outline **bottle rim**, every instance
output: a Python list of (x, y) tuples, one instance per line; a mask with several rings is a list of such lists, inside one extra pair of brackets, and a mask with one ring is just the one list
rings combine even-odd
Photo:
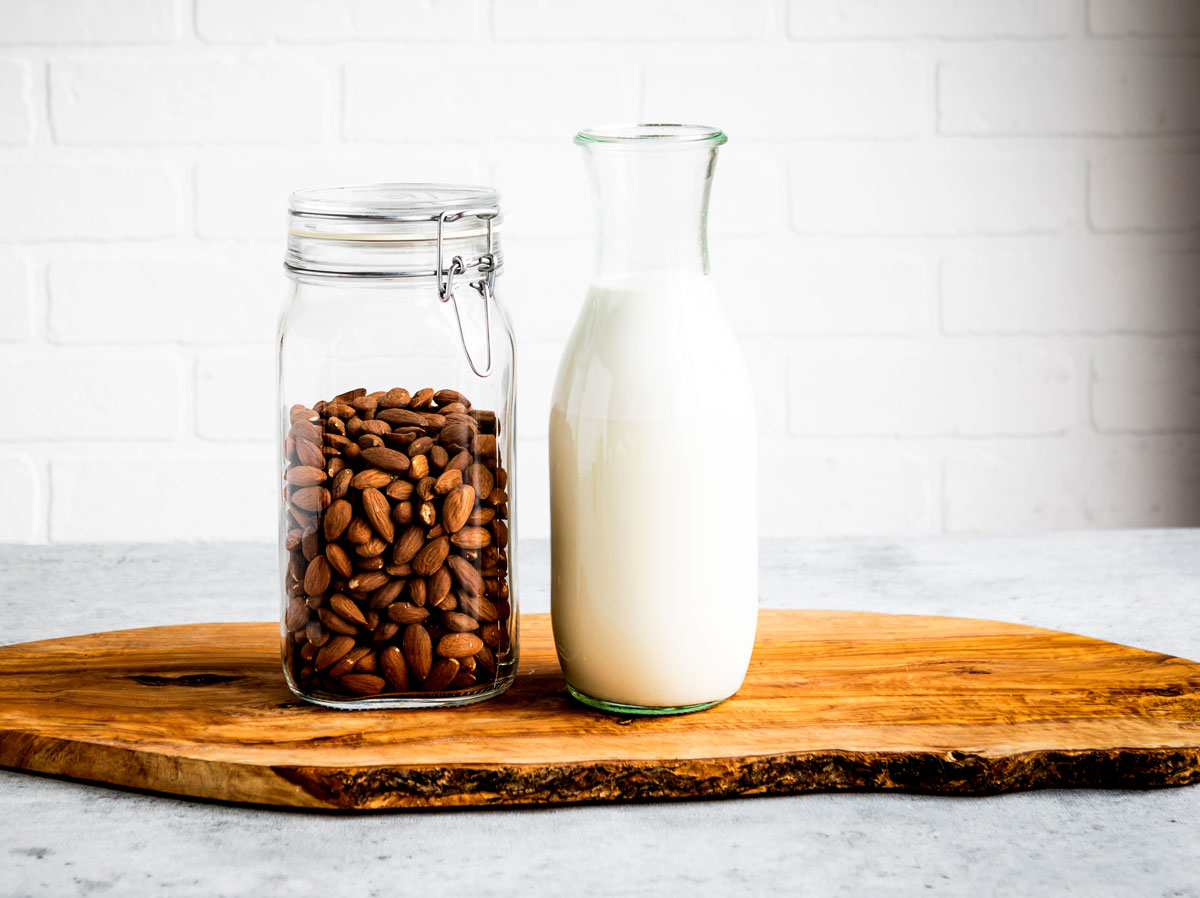
[(575, 136), (575, 143), (582, 146), (608, 145), (629, 146), (700, 144), (711, 146), (719, 146), (727, 142), (728, 138), (720, 129), (707, 125), (663, 123), (639, 123), (602, 125), (581, 130)]

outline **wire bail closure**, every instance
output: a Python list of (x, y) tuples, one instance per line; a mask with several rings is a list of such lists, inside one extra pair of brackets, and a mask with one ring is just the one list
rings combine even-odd
[[(439, 298), (441, 302), (452, 301), (462, 345), (472, 371), (479, 377), (489, 377), (493, 367), (493, 358), (490, 314), (495, 278), (495, 259), (493, 251), (493, 220), (497, 214), (497, 210), (469, 210), (457, 212), (442, 211), (437, 218), (437, 266), (435, 272), (437, 277)], [(484, 298), (485, 328), (487, 348), (486, 363), (481, 370), (476, 363), (467, 344), (460, 307), (454, 289), (454, 277), (466, 273), (466, 265), (461, 255), (455, 255), (447, 266), (443, 254), (444, 223), (458, 220), (467, 215), (474, 215), (486, 221), (487, 235), (487, 252), (480, 257), (477, 269), (483, 277), (469, 284)]]

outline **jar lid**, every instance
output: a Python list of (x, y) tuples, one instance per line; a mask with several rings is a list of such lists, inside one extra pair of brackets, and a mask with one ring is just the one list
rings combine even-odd
[(445, 274), (455, 256), (461, 260), (460, 272), (499, 270), (502, 261), (499, 246), (500, 213), (498, 193), (491, 187), (424, 183), (391, 183), (299, 190), (291, 194), (288, 217), (288, 243), (285, 265), (292, 273), (339, 277), (433, 277)]

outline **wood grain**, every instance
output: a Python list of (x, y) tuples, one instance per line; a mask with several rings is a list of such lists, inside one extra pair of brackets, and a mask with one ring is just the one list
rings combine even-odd
[(739, 695), (710, 711), (670, 718), (621, 718), (598, 713), (567, 699), (545, 614), (522, 617), (522, 659), (515, 686), (499, 699), (459, 709), (344, 712), (310, 706), (291, 697), (279, 671), (277, 624), (197, 624), (130, 630), (0, 647), (0, 766), (209, 799), (318, 808), (364, 809), (758, 795), (824, 790), (902, 790), (973, 795), (1042, 787), (1154, 787), (1200, 781), (1200, 664), (1066, 633), (980, 620), (822, 611), (762, 611), (751, 670)]

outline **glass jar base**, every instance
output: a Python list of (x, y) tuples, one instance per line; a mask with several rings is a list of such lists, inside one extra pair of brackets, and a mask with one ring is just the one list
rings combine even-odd
[(355, 698), (339, 697), (331, 693), (311, 694), (305, 693), (295, 687), (288, 677), (290, 690), (296, 697), (310, 704), (341, 710), (355, 711), (360, 710), (392, 710), (445, 708), (473, 704), (497, 697), (507, 690), (514, 682), (515, 674), (493, 681), (487, 688), (470, 692), (440, 693), (368, 696)]
[(678, 706), (657, 707), (623, 704), (595, 698), (579, 691), (568, 683), (567, 687), (571, 696), (580, 702), (593, 708), (610, 713), (621, 715), (660, 716), (674, 715), (690, 713), (711, 708), (726, 701), (729, 697), (708, 702)]

